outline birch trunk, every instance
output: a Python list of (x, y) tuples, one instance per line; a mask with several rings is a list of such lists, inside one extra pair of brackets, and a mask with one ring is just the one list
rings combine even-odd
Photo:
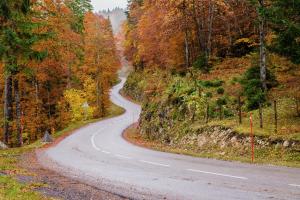
[[(262, 14), (258, 14), (261, 16), (259, 17), (260, 23), (259, 29), (260, 35), (259, 33), (260, 37), (260, 77), (263, 89), (265, 90), (263, 91), (267, 91), (266, 76), (267, 78), (266, 61), (266, 55), (265, 38), (265, 26), (266, 20), (264, 15)], [(261, 10), (265, 8), (265, 4), (264, 0), (259, 0)]]

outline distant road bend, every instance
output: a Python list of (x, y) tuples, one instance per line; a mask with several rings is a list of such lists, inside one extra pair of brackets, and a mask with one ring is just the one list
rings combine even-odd
[(300, 169), (282, 167), (266, 166), (258, 166), (254, 165), (197, 158), (154, 151), (135, 146), (124, 140), (121, 135), (124, 130), (133, 123), (137, 122), (141, 111), (141, 107), (123, 98), (119, 93), (124, 84), (126, 79), (122, 77), (122, 82), (113, 88), (111, 92), (111, 100), (116, 104), (126, 109), (126, 113), (120, 116), (92, 124), (77, 131), (54, 147), (47, 150), (39, 155), (41, 162), (49, 168), (57, 170), (66, 175), (77, 179), (113, 193), (118, 194), (133, 199), (171, 199), (186, 200), (214, 199), (218, 200), (223, 199), (300, 199)]

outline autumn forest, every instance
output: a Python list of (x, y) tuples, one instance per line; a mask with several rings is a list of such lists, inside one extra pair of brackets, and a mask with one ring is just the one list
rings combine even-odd
[(119, 59), (117, 55), (112, 28), (109, 20), (98, 15), (92, 13), (92, 6), (88, 0), (75, 1), (71, 0), (63, 1), (54, 1), (50, 0), (40, 1), (18, 0), (11, 1), (1, 0), (0, 7), (0, 54), (1, 58), (0, 67), (0, 92), (1, 96), (0, 123), (1, 140), (10, 146), (20, 146), (31, 143), (42, 137), (45, 131), (51, 132), (66, 127), (71, 121), (85, 120), (105, 116), (109, 105), (108, 92), (110, 87), (117, 79), (116, 72), (119, 67)]
[(47, 199), (197, 199), (300, 199), (300, 10), (300, 0), (0, 0), (0, 199), (16, 200), (23, 199), (38, 200)]
[(223, 127), (232, 128), (236, 134), (249, 134), (249, 115), (253, 116), (255, 133), (266, 140), (271, 140), (270, 144), (284, 143), (288, 146), (299, 144), (300, 91), (299, 44), (300, 31), (299, 18), (300, 2), (293, 0), (289, 1), (281, 0), (272, 1), (262, 0), (229, 1), (211, 0), (129, 0), (126, 14), (127, 18), (123, 24), (121, 33), (114, 33), (110, 19), (92, 12), (92, 6), (89, 0), (41, 1), (17, 0), (15, 1), (1, 1), (0, 18), (1, 22), (0, 37), (1, 75), (0, 79), (1, 109), (1, 140), (9, 146), (14, 147), (29, 144), (41, 138), (47, 130), (51, 134), (68, 126), (70, 123), (105, 117), (111, 104), (109, 98), (109, 90), (118, 80), (117, 72), (120, 68), (123, 57), (116, 47), (117, 39), (125, 58), (132, 64), (133, 71), (129, 76), (122, 92), (140, 102), (143, 108), (138, 130), (144, 138), (166, 144), (179, 144), (201, 127)]

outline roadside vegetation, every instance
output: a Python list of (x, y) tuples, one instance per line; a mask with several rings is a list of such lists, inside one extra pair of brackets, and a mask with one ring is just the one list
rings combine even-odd
[[(38, 200), (51, 199), (53, 198), (43, 196), (38, 192), (38, 188), (43, 187), (49, 187), (44, 183), (21, 183), (17, 178), (24, 175), (27, 176), (34, 176), (36, 175), (27, 171), (24, 167), (20, 165), (20, 159), (23, 155), (36, 150), (37, 149), (42, 148), (46, 145), (39, 140), (31, 144), (20, 148), (13, 148), (5, 150), (1, 150), (0, 153), (0, 199), (7, 200), (5, 199), (13, 200), (17, 200), (21, 199), (28, 200)], [(53, 134), (53, 139), (58, 140), (69, 135), (77, 129), (81, 128), (91, 123), (94, 123), (100, 120), (104, 120), (101, 118), (99, 119), (95, 119), (84, 121), (80, 121), (74, 122), (64, 129)], [(104, 118), (109, 118), (120, 115), (124, 113), (124, 109), (113, 104), (110, 104), (107, 114)]]
[[(272, 105), (263, 108), (264, 117), (263, 121), (264, 127), (260, 129), (260, 123), (259, 110), (253, 110), (249, 111), (245, 105), (242, 106), (242, 123), (239, 123), (239, 112), (236, 98), (226, 93), (226, 88), (223, 95), (218, 93), (215, 86), (214, 90), (195, 84), (192, 78), (182, 77), (178, 75), (172, 75), (165, 71), (144, 71), (133, 72), (129, 77), (127, 82), (124, 88), (123, 93), (142, 103), (143, 111), (138, 130), (139, 134), (137, 136), (137, 130), (132, 130), (134, 138), (138, 138), (140, 143), (146, 142), (152, 148), (160, 150), (197, 156), (215, 158), (227, 160), (235, 160), (247, 162), (251, 162), (250, 125), (250, 113), (253, 113), (253, 132), (256, 138), (255, 151), (255, 162), (260, 163), (270, 163), (279, 165), (294, 166), (300, 167), (299, 136), (300, 120), (295, 110), (296, 106), (293, 99), (287, 98), (278, 100), (278, 108), (277, 113), (278, 117), (277, 132), (275, 132), (275, 125), (274, 110)], [(224, 98), (226, 102), (223, 108), (221, 120), (220, 118), (219, 105), (220, 98)], [(222, 85), (231, 84), (229, 80), (217, 80), (213, 79), (215, 83), (223, 81)], [(209, 100), (202, 94), (211, 93), (212, 95)], [(209, 128), (216, 128), (218, 134), (215, 134), (215, 130)], [(209, 111), (207, 114), (207, 106), (209, 103)], [(202, 137), (204, 134), (212, 137)]]
[(269, 163), (299, 167), (300, 161), (300, 114), (299, 105), (300, 89), (299, 42), (299, 21), (296, 16), (299, 16), (299, 3), (279, 0), (273, 1), (226, 1), (171, 1), (167, 3), (160, 0), (150, 1), (131, 0), (127, 23), (124, 27), (126, 34), (126, 39), (124, 43), (126, 56), (133, 64), (135, 71), (129, 77), (124, 89), (124, 93), (141, 102), (143, 106), (143, 111), (139, 126), (140, 139), (153, 142), (168, 149), (179, 149), (190, 154), (229, 160), (251, 161), (250, 115), (252, 115), (255, 140), (255, 161), (261, 163)]

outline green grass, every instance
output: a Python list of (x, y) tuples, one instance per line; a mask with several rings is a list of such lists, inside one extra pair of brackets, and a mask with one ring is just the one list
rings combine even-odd
[[(50, 199), (52, 198), (47, 198), (36, 192), (33, 192), (34, 189), (39, 187), (42, 185), (38, 183), (26, 184), (22, 184), (16, 181), (15, 177), (18, 175), (34, 175), (27, 172), (27, 171), (18, 165), (19, 159), (22, 154), (30, 152), (35, 150), (35, 149), (43, 147), (44, 144), (39, 140), (25, 147), (19, 148), (14, 148), (0, 151), (0, 171), (8, 175), (0, 175), (0, 200), (39, 200)], [(86, 125), (92, 123), (108, 118), (120, 115), (126, 111), (117, 105), (111, 104), (110, 108), (108, 109), (108, 113), (106, 117), (101, 119), (95, 119), (87, 121), (82, 121), (70, 124), (69, 126), (62, 130), (55, 133), (53, 136), (55, 139), (60, 137)]]
[(52, 198), (47, 198), (38, 193), (33, 191), (35, 189), (40, 186), (37, 184), (21, 184), (19, 183), (11, 177), (5, 176), (0, 176), (0, 200), (21, 200), (19, 199), (26, 200), (43, 200), (50, 199)]
[(15, 177), (18, 175), (32, 175), (18, 165), (19, 159), (22, 154), (30, 151), (40, 146), (40, 143), (36, 143), (25, 147), (5, 150), (1, 150), (0, 155), (0, 171), (8, 175), (0, 175), (0, 200), (20, 200), (18, 199), (27, 200), (36, 200), (49, 199), (51, 198), (46, 198), (42, 196), (42, 195), (32, 190), (36, 189), (42, 185), (38, 183), (26, 184), (22, 184), (16, 181)]

